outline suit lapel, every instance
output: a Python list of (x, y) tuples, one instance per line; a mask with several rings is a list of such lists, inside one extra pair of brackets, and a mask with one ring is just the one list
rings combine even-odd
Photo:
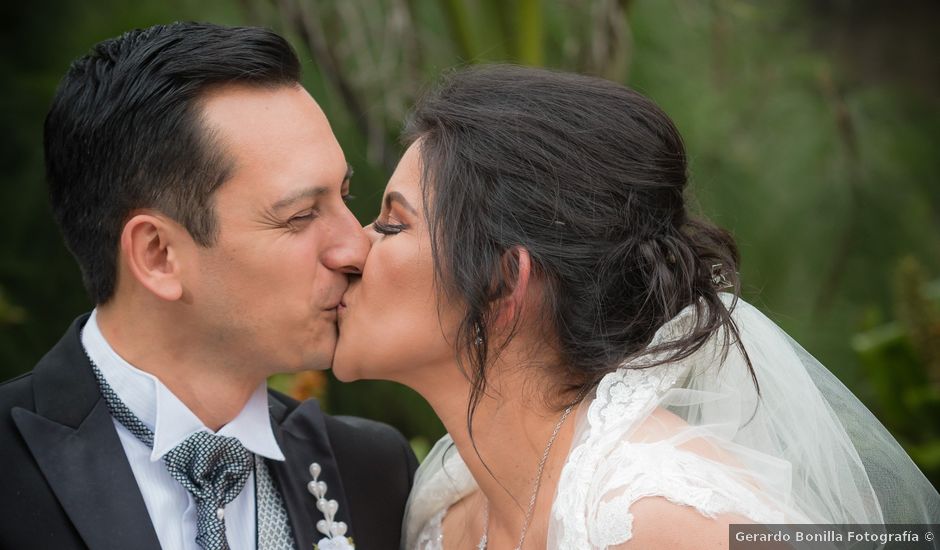
[(353, 537), (353, 527), (350, 520), (348, 504), (335, 458), (328, 438), (323, 416), (316, 401), (306, 401), (290, 411), (276, 399), (271, 399), (272, 420), (275, 436), (285, 457), (285, 461), (269, 461), (274, 478), (285, 504), (299, 549), (308, 549), (323, 536), (316, 529), (316, 522), (324, 517), (316, 507), (316, 498), (308, 492), (307, 485), (312, 479), (309, 470), (310, 463), (317, 462), (323, 469), (319, 479), (328, 485), (326, 499), (337, 500), (339, 507), (334, 521), (343, 521), (348, 525), (347, 537)]
[(146, 507), (105, 403), (101, 398), (88, 361), (81, 346), (79, 332), (87, 317), (78, 318), (62, 339), (39, 363), (33, 373), (36, 412), (14, 407), (12, 414), (15, 423), (58, 500), (87, 545), (93, 550), (112, 548), (134, 548), (159, 550), (160, 546)]

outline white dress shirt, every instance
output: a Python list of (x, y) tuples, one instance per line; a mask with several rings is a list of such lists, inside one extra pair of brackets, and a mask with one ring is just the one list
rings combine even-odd
[[(212, 432), (166, 387), (155, 376), (137, 369), (118, 355), (105, 339), (97, 323), (95, 310), (84, 327), (81, 338), (85, 350), (119, 398), (154, 434), (152, 450), (115, 419), (114, 423), (162, 548), (166, 550), (202, 550), (195, 541), (197, 525), (195, 500), (189, 492), (169, 474), (162, 459), (164, 455), (192, 434), (199, 431)], [(284, 457), (274, 437), (270, 421), (266, 385), (261, 383), (236, 418), (214, 433), (236, 438), (251, 452), (270, 459), (283, 461)], [(242, 492), (224, 509), (227, 539), (232, 550), (252, 550), (256, 548), (256, 519), (255, 476), (252, 472)]]

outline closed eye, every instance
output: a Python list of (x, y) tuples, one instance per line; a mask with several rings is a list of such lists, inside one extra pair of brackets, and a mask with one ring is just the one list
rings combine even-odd
[(375, 232), (385, 235), (394, 235), (399, 233), (408, 227), (403, 224), (387, 224), (377, 220), (372, 223), (372, 227)]
[(286, 221), (286, 225), (293, 231), (299, 230), (302, 226), (307, 224), (316, 218), (316, 212), (311, 209), (293, 216)]

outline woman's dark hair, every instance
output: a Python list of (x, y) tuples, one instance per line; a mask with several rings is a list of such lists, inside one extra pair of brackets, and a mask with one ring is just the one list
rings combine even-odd
[(201, 121), (200, 102), (208, 91), (229, 83), (262, 87), (297, 85), (301, 67), (293, 48), (281, 37), (268, 29), (193, 23), (176, 23), (132, 31), (97, 44), (90, 53), (74, 61), (59, 85), (45, 122), (44, 137), (46, 169), (53, 212), (67, 245), (79, 264), (90, 299), (99, 304), (108, 301), (114, 293), (117, 271), (116, 259), (120, 235), (129, 213), (137, 208), (156, 208), (185, 226), (198, 245), (212, 246), (218, 229), (211, 202), (213, 192), (227, 179), (233, 163)]
[[(494, 348), (486, 345), (494, 302), (511, 290), (517, 274), (514, 252), (523, 247), (531, 257), (532, 271), (547, 289), (542, 313), (552, 333), (560, 360), (562, 397), (571, 403), (624, 361), (645, 352), (656, 353), (659, 360), (649, 366), (688, 357), (719, 331), (725, 335), (725, 351), (738, 334), (715, 280), (739, 293), (737, 248), (729, 232), (689, 215), (686, 208), (687, 162), (681, 137), (667, 115), (650, 100), (620, 84), (587, 76), (495, 64), (452, 72), (416, 105), (405, 131), (406, 142), (419, 141), (423, 167), (422, 190), (430, 229), (437, 285), (466, 308), (456, 345), (459, 357), (469, 352), (470, 365), (463, 365), (472, 385), (468, 424), (486, 387), (487, 366)], [(697, 309), (693, 328), (680, 338), (649, 347), (656, 331), (690, 304)]]

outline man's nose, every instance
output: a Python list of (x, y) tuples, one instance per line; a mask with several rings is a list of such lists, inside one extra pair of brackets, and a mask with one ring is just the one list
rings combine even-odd
[(327, 267), (348, 274), (360, 274), (362, 270), (372, 244), (365, 231), (351, 212), (347, 210), (334, 232), (337, 240), (327, 257)]

